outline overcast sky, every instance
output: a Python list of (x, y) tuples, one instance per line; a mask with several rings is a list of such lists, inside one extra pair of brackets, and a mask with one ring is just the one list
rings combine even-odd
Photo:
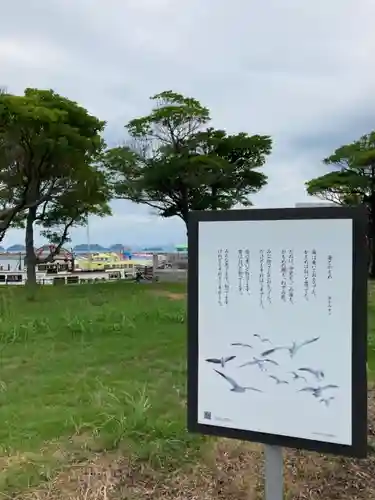
[[(0, 50), (0, 83), (13, 93), (22, 93), (25, 87), (51, 88), (85, 106), (92, 113), (108, 122), (106, 138), (111, 145), (122, 141), (124, 137), (123, 125), (132, 118), (150, 112), (149, 96), (161, 91), (171, 89), (197, 98), (212, 111), (213, 125), (234, 132), (269, 134), (274, 138), (274, 149), (265, 169), (270, 184), (252, 199), (260, 207), (292, 206), (297, 202), (307, 201), (303, 182), (326, 171), (320, 160), (336, 148), (374, 129), (375, 39), (373, 28), (375, 0), (266, 0), (61, 0), (13, 0), (3, 2), (1, 9)], [(156, 244), (185, 241), (185, 229), (179, 219), (163, 220), (150, 213), (150, 209), (124, 201), (113, 203), (114, 216), (103, 220), (92, 220), (90, 224), (91, 241), (104, 244), (122, 243)], [(23, 242), (23, 234), (13, 229), (5, 239), (5, 245)], [(72, 236), (75, 244), (86, 242), (86, 229), (75, 229)]]

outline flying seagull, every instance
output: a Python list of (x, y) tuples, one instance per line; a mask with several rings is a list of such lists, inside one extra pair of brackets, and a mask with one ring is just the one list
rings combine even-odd
[(330, 402), (335, 399), (332, 395), (331, 397), (327, 398), (323, 398), (319, 400), (319, 402), (323, 403), (327, 406), (329, 406)]
[(289, 384), (289, 382), (288, 381), (279, 379), (277, 376), (271, 375), (269, 377), (275, 380), (277, 385), (284, 384)]
[(255, 357), (254, 357), (252, 361), (249, 361), (239, 366), (239, 368), (247, 366), (255, 365), (259, 366), (258, 367), (261, 371), (265, 371), (266, 369), (264, 365), (267, 363), (268, 363), (279, 366), (277, 365), (279, 364), (275, 361), (271, 359), (259, 359)]
[(231, 346), (245, 347), (249, 348), (253, 348), (254, 347), (249, 344), (237, 342), (235, 343), (231, 343)]
[(294, 341), (291, 346), (279, 346), (265, 351), (261, 353), (261, 356), (267, 356), (274, 353), (275, 352), (281, 350), (288, 350), (291, 358), (293, 358), (300, 349), (305, 346), (317, 341), (321, 337), (316, 337), (303, 342), (302, 342), (298, 344), (298, 343)]
[(329, 384), (329, 385), (318, 387), (306, 387), (302, 389), (301, 389), (297, 392), (311, 392), (313, 396), (317, 398), (322, 396), (322, 392), (328, 389), (334, 389), (340, 387), (336, 385)]
[(304, 381), (305, 382), (307, 382), (307, 379), (304, 377), (293, 371), (288, 373), (291, 373), (293, 376), (293, 380), (296, 381), (300, 379)]
[(231, 360), (235, 359), (236, 356), (227, 356), (229, 357), (215, 358), (209, 358), (205, 361), (209, 363), (220, 364), (222, 368), (224, 368), (226, 363)]
[(310, 368), (300, 368), (296, 371), (301, 371), (310, 373), (311, 374), (319, 381), (323, 380), (325, 376), (324, 372), (321, 370), (317, 370)]
[(254, 337), (258, 338), (262, 343), (271, 343), (271, 342), (268, 338), (264, 338), (262, 337), (258, 334), (254, 334)]
[(215, 369), (215, 373), (216, 372), (225, 379), (232, 385), (232, 388), (230, 389), (232, 392), (243, 393), (249, 390), (257, 392), (264, 392), (254, 387), (243, 386), (239, 385), (234, 379)]

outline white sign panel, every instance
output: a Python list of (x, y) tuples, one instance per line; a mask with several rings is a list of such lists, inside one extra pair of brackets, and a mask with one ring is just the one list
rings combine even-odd
[[(358, 369), (363, 373), (363, 367), (353, 366), (358, 360), (353, 355), (353, 251), (354, 243), (353, 218), (301, 218), (246, 220), (197, 220), (197, 298), (196, 320), (197, 336), (196, 425), (217, 427), (311, 442), (318, 449), (321, 442), (353, 448), (354, 405), (353, 398), (353, 370)], [(300, 215), (307, 212), (332, 209), (305, 209), (299, 209)]]

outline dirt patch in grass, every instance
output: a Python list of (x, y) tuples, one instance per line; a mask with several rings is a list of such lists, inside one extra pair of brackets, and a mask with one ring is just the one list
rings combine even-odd
[[(197, 499), (202, 500), (260, 500), (264, 498), (263, 454), (260, 447), (221, 440), (214, 449), (210, 458), (189, 472), (180, 472), (166, 481), (153, 481), (145, 490), (141, 483), (135, 484), (133, 491), (134, 497), (140, 500), (151, 495), (146, 491), (152, 491), (152, 498), (171, 500)], [(363, 461), (326, 457), (311, 453), (286, 452), (285, 457), (285, 498), (289, 500), (375, 500), (375, 462), (374, 455)], [(117, 498), (133, 498), (123, 496)]]
[[(223, 439), (209, 442), (199, 463), (173, 472), (155, 471), (147, 464), (132, 461), (120, 455), (96, 455), (90, 463), (77, 464), (68, 471), (62, 473), (41, 489), (19, 496), (24, 500), (123, 500), (163, 499), (168, 500), (261, 500), (264, 494), (264, 463), (262, 447), (258, 445)], [(375, 454), (370, 450), (367, 460), (356, 460), (288, 450), (285, 454), (285, 470), (286, 500), (375, 500)], [(375, 395), (373, 389), (369, 394), (369, 446), (373, 445), (375, 433)]]
[(125, 465), (125, 460), (110, 454), (106, 455), (98, 455), (92, 459), (89, 463), (77, 463), (68, 470), (62, 472), (53, 480), (32, 491), (23, 493), (15, 500), (108, 500), (115, 497), (113, 496), (120, 486), (123, 477), (127, 475)]
[(155, 295), (164, 297), (168, 298), (172, 300), (185, 300), (187, 295), (186, 293), (175, 293), (162, 290), (157, 291), (153, 290), (152, 293)]

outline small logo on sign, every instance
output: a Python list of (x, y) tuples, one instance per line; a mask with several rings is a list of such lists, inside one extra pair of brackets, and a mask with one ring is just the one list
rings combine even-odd
[(203, 417), (205, 418), (203, 419), (210, 420), (211, 420), (212, 416), (210, 411), (205, 411)]

